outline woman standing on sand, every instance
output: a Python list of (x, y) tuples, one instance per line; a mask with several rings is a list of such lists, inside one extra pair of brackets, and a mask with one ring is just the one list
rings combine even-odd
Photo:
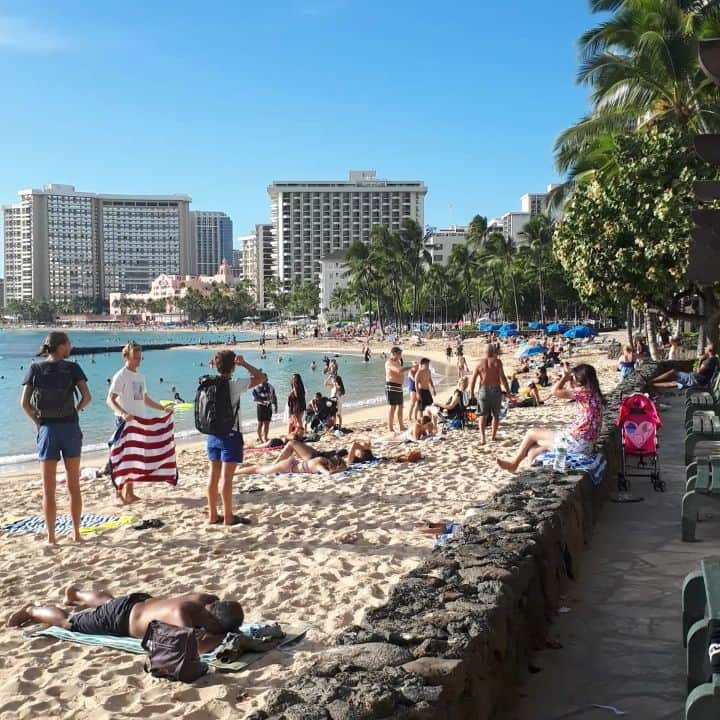
[[(38, 456), (41, 466), (43, 486), (43, 510), (49, 544), (56, 544), (55, 524), (56, 520), (56, 483), (57, 465), (62, 456), (66, 472), (66, 483), (70, 500), (70, 510), (74, 541), (80, 541), (80, 524), (82, 509), (82, 501), (79, 483), (82, 437), (78, 414), (92, 401), (87, 385), (87, 378), (78, 364), (66, 361), (71, 351), (70, 339), (65, 333), (55, 331), (47, 336), (38, 354), (47, 358), (44, 362), (34, 363), (29, 367), (22, 382), (21, 407), (36, 427)], [(75, 404), (77, 390), (80, 395), (79, 403)]]
[(293, 437), (297, 439), (302, 439), (303, 435), (303, 418), (306, 408), (306, 399), (305, 388), (301, 377), (297, 372), (291, 376), (291, 385), (287, 403), (289, 419), (288, 426), (288, 437)]

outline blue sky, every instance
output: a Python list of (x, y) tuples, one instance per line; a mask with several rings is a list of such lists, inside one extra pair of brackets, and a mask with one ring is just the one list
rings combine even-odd
[(0, 168), (0, 204), (15, 202), (18, 189), (56, 181), (94, 192), (191, 194), (194, 209), (223, 210), (233, 218), (235, 235), (245, 234), (257, 222), (269, 221), (268, 183), (282, 179), (344, 179), (349, 169), (375, 169), (381, 178), (423, 180), (427, 183), (426, 223), (439, 226), (466, 222), (476, 213), (493, 217), (519, 207), (520, 194), (541, 190), (556, 178), (551, 151), (556, 135), (585, 112), (587, 93), (575, 85), (578, 36), (594, 23), (585, 0), (505, 0), (285, 0), (218, 2), (165, 1), (109, 3), (83, 0), (0, 2)]

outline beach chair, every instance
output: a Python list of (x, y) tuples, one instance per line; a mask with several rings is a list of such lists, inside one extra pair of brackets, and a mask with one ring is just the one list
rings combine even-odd
[(690, 419), (686, 424), (685, 459), (685, 465), (690, 464), (694, 458), (697, 444), (704, 441), (720, 441), (720, 418), (713, 410), (706, 410), (704, 411), (695, 411)]
[(685, 720), (715, 720), (720, 717), (720, 673), (713, 673), (710, 666), (708, 648), (708, 628), (710, 620), (720, 620), (720, 558), (710, 558), (701, 561), (701, 569), (687, 575), (683, 585), (682, 608), (683, 641), (687, 651), (687, 682), (688, 696), (686, 700), (684, 716)]
[(709, 500), (720, 501), (720, 456), (701, 457), (695, 462), (688, 464), (686, 471), (686, 491), (681, 505), (682, 541), (691, 542), (696, 539), (696, 525), (698, 521), (700, 508)]
[(699, 410), (711, 410), (717, 413), (720, 409), (720, 371), (714, 377), (709, 387), (697, 386), (689, 388), (686, 397), (686, 412), (685, 419), (687, 423), (692, 417), (693, 413)]

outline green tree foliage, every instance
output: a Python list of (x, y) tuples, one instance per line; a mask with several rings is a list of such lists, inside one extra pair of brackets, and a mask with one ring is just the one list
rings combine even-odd
[(684, 286), (688, 260), (689, 238), (692, 226), (693, 182), (701, 170), (700, 163), (678, 130), (652, 130), (616, 137), (613, 153), (616, 168), (611, 181), (601, 172), (590, 182), (576, 189), (555, 232), (553, 249), (583, 300), (598, 308), (610, 308), (630, 302), (662, 308), (669, 313), (674, 294)]

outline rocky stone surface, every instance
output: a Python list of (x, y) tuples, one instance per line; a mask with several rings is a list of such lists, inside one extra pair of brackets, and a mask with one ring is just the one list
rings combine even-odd
[(248, 720), (492, 720), (513, 698), (517, 685), (527, 671), (530, 655), (544, 643), (549, 622), (560, 603), (560, 597), (569, 579), (576, 579), (598, 509), (609, 490), (613, 489), (620, 461), (620, 447), (615, 421), (622, 396), (646, 388), (648, 379), (665, 369), (648, 362), (607, 398), (604, 430), (597, 447), (608, 459), (606, 481), (596, 488), (585, 474), (556, 475), (546, 470), (529, 471), (518, 476), (417, 568), (399, 581), (385, 605), (368, 611), (360, 625), (348, 627), (336, 637), (337, 648), (321, 656), (307, 674), (294, 680), (287, 688), (271, 692), (264, 711), (249, 716)]

